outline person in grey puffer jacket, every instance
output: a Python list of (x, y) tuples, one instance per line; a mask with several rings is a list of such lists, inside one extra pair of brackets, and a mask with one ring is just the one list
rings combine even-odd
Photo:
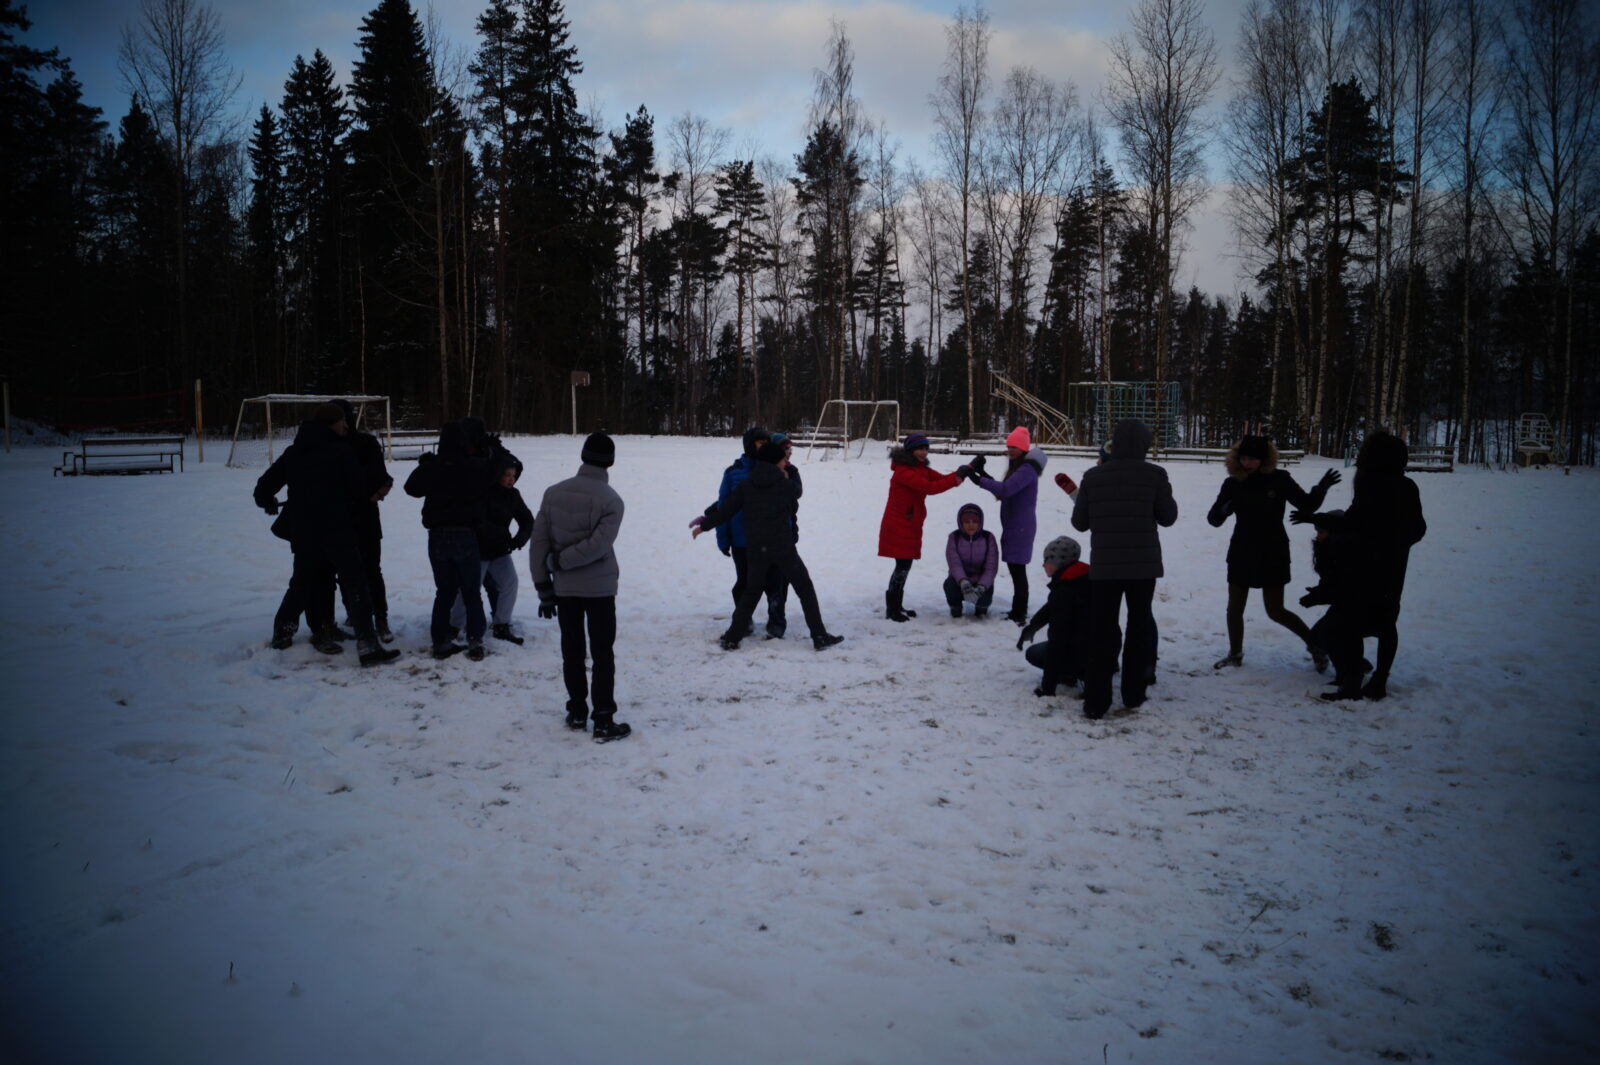
[(630, 725), (614, 721), (616, 607), (619, 572), (614, 546), (624, 514), (624, 502), (609, 484), (607, 471), (615, 459), (615, 443), (602, 431), (585, 439), (578, 475), (550, 486), (543, 495), (534, 522), (530, 546), (530, 567), (542, 618), (558, 617), (565, 686), (568, 694), (566, 724), (575, 731), (584, 729), (588, 721), (590, 692), (585, 673), (585, 653), (593, 659), (593, 738), (600, 743), (630, 735)]
[[(1132, 709), (1144, 702), (1152, 661), (1154, 622), (1152, 606), (1156, 580), (1164, 575), (1158, 526), (1173, 526), (1179, 514), (1165, 470), (1144, 460), (1153, 436), (1140, 420), (1125, 419), (1114, 428), (1108, 460), (1086, 472), (1076, 497), (1071, 522), (1076, 530), (1091, 532), (1090, 582), (1091, 592), (1090, 625), (1091, 641), (1090, 662), (1085, 687), (1085, 715), (1093, 719), (1105, 716), (1111, 701), (1111, 679), (1120, 649), (1122, 657), (1122, 699)], [(1128, 622), (1125, 642), (1117, 625), (1124, 596), (1128, 601)]]

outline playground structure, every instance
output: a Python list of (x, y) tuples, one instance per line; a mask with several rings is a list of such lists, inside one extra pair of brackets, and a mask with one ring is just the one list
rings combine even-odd
[(1182, 385), (1177, 381), (1112, 381), (1108, 382), (1081, 382), (1068, 385), (1069, 412), (1072, 422), (1082, 430), (1085, 439), (1098, 443), (1108, 441), (1114, 426), (1120, 421), (1130, 418), (1139, 420), (1151, 429), (1154, 447), (1157, 451), (1177, 447), (1182, 410)]
[[(823, 458), (832, 450), (837, 450), (843, 459), (850, 458), (851, 444), (857, 439), (851, 435), (851, 408), (871, 408), (854, 457), (860, 458), (878, 423), (880, 411), (892, 411), (893, 428), (889, 430), (889, 419), (885, 417), (884, 426), (890, 440), (898, 439), (900, 434), (900, 403), (894, 400), (858, 400), (832, 399), (825, 402), (814, 425), (808, 429), (801, 429), (794, 437), (795, 445), (806, 444), (808, 462), (814, 448), (825, 448)], [(837, 425), (829, 421), (830, 412), (835, 412)]]
[(1043, 445), (1079, 446), (1083, 443), (1070, 416), (1027, 391), (1002, 374), (992, 373), (992, 394), (994, 398), (1010, 403), (1019, 409), (1032, 424), (1031, 435), (1035, 443)]
[(1543, 465), (1560, 464), (1563, 460), (1560, 437), (1546, 414), (1535, 412), (1524, 412), (1519, 418), (1515, 435), (1514, 461), (1517, 466), (1528, 467)]
[[(383, 437), (388, 460), (394, 459), (390, 403), (389, 397), (381, 395), (325, 395), (270, 394), (242, 399), (226, 465), (234, 466), (239, 437), (246, 409), (249, 405), (258, 404), (264, 408), (265, 420), (266, 460), (269, 465), (274, 459), (273, 406), (299, 406), (316, 405), (340, 399), (356, 405), (358, 417), (365, 404), (382, 403), (384, 412)], [(295, 424), (291, 419), (289, 425), (292, 429)]]

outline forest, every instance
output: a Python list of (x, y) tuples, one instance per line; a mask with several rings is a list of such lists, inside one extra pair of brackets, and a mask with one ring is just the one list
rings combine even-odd
[[(997, 373), (1062, 409), (1080, 381), (1173, 381), (1182, 386), (1181, 439), (1194, 446), (1227, 444), (1245, 423), (1264, 425), (1281, 444), (1337, 456), (1376, 427), (1455, 449), (1460, 462), (1506, 462), (1521, 412), (1547, 414), (1565, 461), (1594, 464), (1600, 401), (1592, 354), (1600, 316), (1600, 38), (1582, 0), (1250, 0), (1230, 42), (1208, 31), (1202, 0), (1137, 0), (1106, 44), (1106, 81), (1092, 96), (1048, 70), (992, 68), (990, 16), (980, 7), (953, 10), (942, 55), (925, 56), (933, 143), (906, 148), (858, 95), (855, 50), (842, 20), (820, 41), (802, 148), (792, 155), (734, 154), (735, 132), (691, 112), (660, 119), (647, 104), (609, 118), (580, 106), (575, 81), (584, 69), (562, 0), (488, 0), (471, 42), (451, 42), (408, 0), (380, 0), (352, 30), (359, 56), (345, 79), (316, 46), (292, 61), (279, 102), (244, 115), (218, 14), (199, 0), (146, 0), (130, 10), (119, 58), (130, 104), (120, 117), (87, 105), (69, 59), (30, 37), (26, 8), (0, 0), (0, 214), (3, 369), (15, 415), (65, 430), (194, 422), (193, 381), (204, 380), (206, 429), (230, 427), (241, 398), (269, 393), (388, 394), (402, 424), (427, 428), (472, 413), (504, 432), (568, 430), (573, 371), (591, 375), (577, 407), (586, 431), (711, 434), (811, 422), (827, 398), (899, 400), (905, 425), (989, 433), (1017, 415), (991, 391)], [(1191, 225), (1201, 209), (1226, 210), (1245, 287), (1237, 298), (1177, 287)]]

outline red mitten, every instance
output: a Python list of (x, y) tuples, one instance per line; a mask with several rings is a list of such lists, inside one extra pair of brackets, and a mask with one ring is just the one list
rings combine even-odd
[(1055, 483), (1065, 492), (1070, 496), (1074, 494), (1077, 489), (1077, 485), (1069, 475), (1064, 472), (1055, 475)]

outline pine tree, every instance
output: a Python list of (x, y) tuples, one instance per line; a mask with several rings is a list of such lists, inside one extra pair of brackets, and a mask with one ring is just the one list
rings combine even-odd
[(297, 55), (284, 86), (281, 123), (285, 172), (283, 191), (285, 237), (287, 244), (286, 304), (290, 312), (292, 366), (306, 359), (311, 365), (339, 366), (348, 359), (350, 305), (360, 299), (342, 266), (347, 257), (345, 224), (348, 171), (345, 143), (350, 121), (330, 60), (318, 49), (309, 63)]

